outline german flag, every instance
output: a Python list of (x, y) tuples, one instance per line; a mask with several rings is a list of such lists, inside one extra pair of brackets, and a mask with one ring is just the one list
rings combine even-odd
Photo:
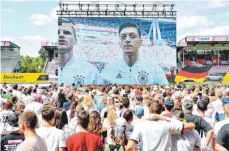
[(228, 71), (224, 77), (223, 82), (229, 82), (229, 73)]
[(178, 74), (175, 79), (175, 82), (181, 82), (185, 80), (192, 80), (196, 82), (204, 82), (207, 77), (208, 73), (209, 69), (210, 71), (211, 66), (199, 67), (191, 66), (187, 65), (189, 66), (186, 66), (179, 71)]

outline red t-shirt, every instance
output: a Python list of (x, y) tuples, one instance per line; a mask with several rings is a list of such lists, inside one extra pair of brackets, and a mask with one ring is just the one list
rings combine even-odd
[(67, 141), (67, 145), (68, 151), (86, 151), (84, 150), (91, 151), (97, 151), (102, 150), (102, 143), (101, 136), (100, 136), (97, 134), (92, 133), (88, 132), (80, 132), (78, 133), (77, 133), (68, 137)]

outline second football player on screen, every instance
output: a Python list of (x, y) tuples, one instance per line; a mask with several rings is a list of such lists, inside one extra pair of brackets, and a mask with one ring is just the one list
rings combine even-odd
[(124, 84), (168, 84), (168, 81), (166, 77), (164, 72), (160, 66), (156, 64), (153, 64), (149, 61), (147, 61), (140, 57), (139, 50), (142, 42), (141, 37), (141, 33), (137, 26), (135, 24), (129, 23), (124, 23), (126, 24), (122, 24), (119, 28), (120, 48), (122, 49), (123, 53), (123, 59), (114, 61), (115, 62), (108, 63), (102, 71), (101, 76), (102, 74), (102, 78), (106, 79), (109, 83)]

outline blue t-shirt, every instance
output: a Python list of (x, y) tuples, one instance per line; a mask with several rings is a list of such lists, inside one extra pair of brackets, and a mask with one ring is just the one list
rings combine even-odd
[(66, 111), (68, 111), (72, 102), (70, 101), (63, 103), (63, 109)]

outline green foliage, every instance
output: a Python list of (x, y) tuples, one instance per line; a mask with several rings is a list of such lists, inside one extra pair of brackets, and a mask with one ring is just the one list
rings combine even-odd
[(20, 72), (23, 73), (37, 73), (42, 72), (43, 69), (45, 64), (45, 61), (41, 56), (37, 57), (24, 56), (20, 56)]
[(39, 52), (38, 53), (43, 60), (45, 61), (48, 55), (47, 49), (46, 51), (43, 47), (39, 50)]

